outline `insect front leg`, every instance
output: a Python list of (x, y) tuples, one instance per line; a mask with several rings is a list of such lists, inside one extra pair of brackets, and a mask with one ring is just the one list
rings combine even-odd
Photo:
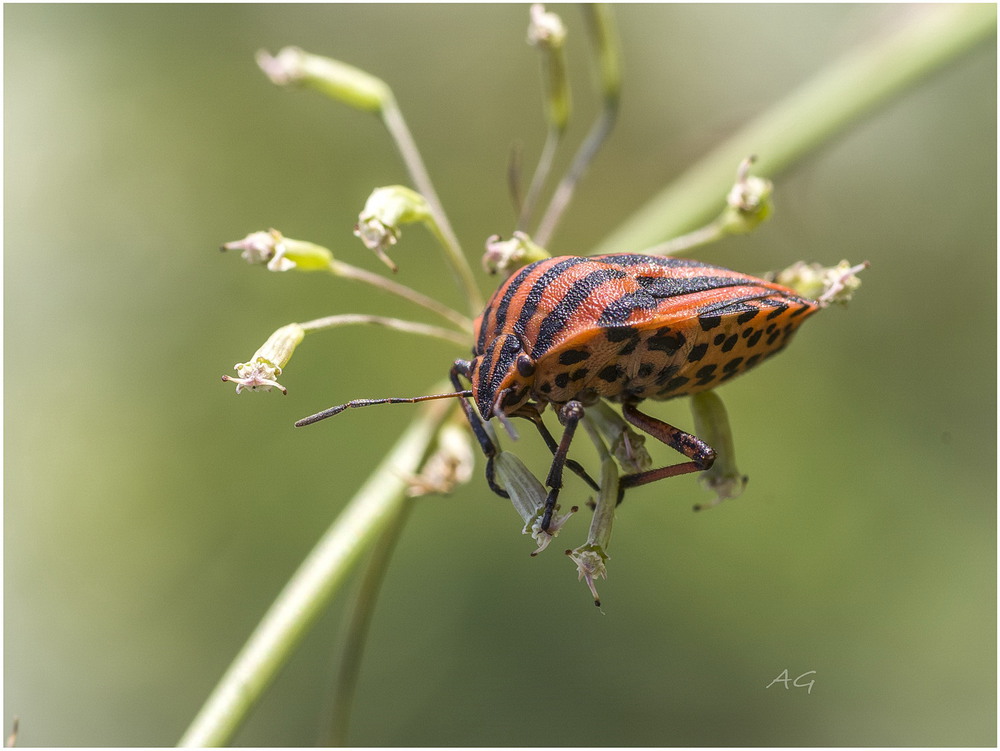
[(688, 473), (706, 470), (714, 463), (717, 454), (713, 448), (697, 437), (641, 412), (632, 404), (624, 403), (622, 410), (623, 415), (627, 421), (689, 458), (691, 461), (624, 476), (619, 481), (619, 504), (626, 488), (639, 486), (662, 479)]
[[(558, 444), (545, 425), (537, 408), (533, 405), (525, 405), (513, 415), (528, 420), (534, 424), (550, 451), (554, 456), (558, 449)], [(601, 486), (593, 479), (579, 463), (571, 459), (566, 459), (566, 467), (575, 473), (595, 491), (599, 491)]]
[(548, 531), (562, 485), (563, 470), (566, 465), (568, 451), (577, 427), (584, 414), (583, 405), (577, 401), (569, 401), (559, 409), (559, 417), (564, 426), (563, 436), (555, 452), (552, 464), (545, 484), (550, 488), (546, 501), (544, 512), (540, 526), (543, 531)]
[[(494, 465), (497, 449), (487, 432), (481, 420), (467, 399), (460, 399), (461, 404), (468, 422), (486, 458), (486, 467), (485, 472), (488, 485), (493, 492), (504, 498), (510, 498), (509, 494), (496, 483)], [(460, 375), (471, 380), (472, 364), (467, 360), (456, 360), (450, 371), (450, 378), (457, 392), (465, 390), (460, 380)]]

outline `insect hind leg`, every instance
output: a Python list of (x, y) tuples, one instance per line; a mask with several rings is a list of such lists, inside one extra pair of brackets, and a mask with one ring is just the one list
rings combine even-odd
[(715, 461), (716, 453), (712, 447), (697, 437), (641, 412), (633, 404), (625, 403), (622, 409), (623, 415), (627, 421), (687, 457), (690, 461), (624, 476), (620, 479), (618, 497), (619, 504), (627, 488), (640, 486), (662, 479), (709, 469)]

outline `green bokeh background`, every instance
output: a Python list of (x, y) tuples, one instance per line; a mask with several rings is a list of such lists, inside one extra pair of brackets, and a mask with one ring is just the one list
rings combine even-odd
[[(280, 325), (343, 311), (413, 316), (407, 304), (322, 275), (268, 274), (214, 248), (268, 226), (327, 245), (345, 261), (382, 271), (350, 233), (370, 188), (407, 179), (378, 122), (313, 94), (277, 90), (254, 67), (254, 50), (294, 44), (356, 64), (392, 84), (467, 253), (477, 257), (487, 235), (512, 230), (504, 167), (513, 142), (536, 155), (542, 140), (537, 58), (525, 44), (526, 6), (111, 6), (7, 5), (5, 19), (5, 301), (4, 725), (21, 717), (20, 745), (165, 745), (176, 741), (284, 582), (412, 416), (409, 407), (374, 409), (300, 432), (292, 420), (349, 397), (422, 394), (463, 351), (381, 330), (342, 330), (309, 337), (285, 373), (289, 394), (236, 395), (218, 380)], [(809, 323), (787, 353), (722, 389), (750, 485), (742, 498), (700, 515), (689, 509), (706, 495), (691, 477), (634, 491), (618, 512), (602, 615), (557, 549), (533, 559), (513, 508), (490, 494), (480, 476), (450, 497), (419, 500), (385, 583), (364, 661), (350, 741), (370, 745), (996, 745), (996, 56), (994, 39), (876, 114), (778, 180), (776, 216), (752, 236), (705, 249), (700, 258), (756, 273), (798, 260), (871, 260), (864, 287), (850, 308), (830, 310)], [(620, 126), (591, 171), (551, 250), (583, 253), (701, 154), (840, 55), (919, 9), (908, 6), (684, 6), (620, 6), (625, 88)], [(325, 738), (342, 611), (340, 602), (317, 625), (235, 740), (244, 745), (311, 745)], [(398, 248), (399, 280), (462, 305), (426, 232), (412, 228)], [(566, 7), (579, 139), (593, 111), (581, 18)], [(689, 408), (682, 402), (655, 405), (655, 414), (690, 429)], [(791, 678), (814, 670), (812, 691), (769, 684), (786, 670)], [(518, 450), (543, 472), (546, 451), (527, 436)], [(569, 547), (585, 539), (582, 516), (559, 539)]]

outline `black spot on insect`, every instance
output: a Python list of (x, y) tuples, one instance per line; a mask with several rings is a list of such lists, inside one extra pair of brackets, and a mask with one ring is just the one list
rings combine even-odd
[(708, 331), (721, 325), (721, 316), (713, 316), (703, 315), (698, 317), (699, 323), (703, 331)]
[(803, 314), (810, 308), (805, 304), (800, 303), (792, 312), (789, 317), (795, 317)]
[(554, 382), (557, 387), (561, 388), (565, 388), (569, 383), (570, 378), (569, 373), (563, 372), (558, 374), (554, 378)]
[(571, 381), (577, 381), (582, 379), (588, 374), (589, 370), (588, 368), (579, 368), (571, 373), (569, 377)]
[(776, 328), (776, 324), (772, 323), (766, 327), (765, 332), (766, 333), (770, 335), (774, 332)]
[(637, 376), (643, 378), (647, 377), (652, 374), (654, 368), (654, 364), (650, 362), (642, 362), (637, 371)]
[(714, 363), (701, 367), (695, 374), (696, 377), (703, 380), (707, 379), (710, 380), (715, 377), (715, 370), (717, 365)]
[(656, 331), (652, 336), (647, 339), (646, 344), (647, 348), (652, 351), (662, 351), (669, 355), (676, 353), (684, 344), (686, 340), (683, 334), (679, 332), (671, 333), (669, 327), (665, 327)]
[(747, 358), (745, 365), (745, 369), (749, 369), (755, 366), (762, 357), (762, 353), (758, 353)]
[(688, 362), (696, 362), (702, 359), (708, 351), (708, 343), (702, 343), (694, 346), (690, 351), (687, 358)]
[(774, 344), (782, 334), (782, 330), (776, 330), (771, 332), (766, 341), (766, 345), (770, 346)]
[(754, 331), (753, 327), (747, 327), (741, 331), (740, 334), (742, 338), (748, 338), (752, 335)]
[(620, 366), (615, 364), (604, 367), (597, 375), (599, 378), (609, 383), (612, 383), (619, 379), (623, 374), (623, 372)]
[(591, 353), (586, 350), (576, 349), (572, 349), (561, 352), (558, 359), (559, 363), (563, 365), (571, 365), (580, 362), (589, 358)]
[(758, 343), (763, 335), (763, 331), (757, 329), (748, 339), (746, 344), (750, 347), (755, 347)]
[(613, 343), (617, 343), (638, 337), (638, 331), (633, 327), (624, 326), (620, 327), (609, 328), (605, 330), (605, 335), (608, 341)]
[(743, 361), (744, 357), (736, 357), (725, 364), (723, 367), (724, 372), (729, 373), (735, 372)]
[(543, 382), (539, 387), (539, 391), (546, 394), (550, 393), (552, 389), (552, 384), (548, 382)]
[(720, 346), (726, 337), (725, 334), (720, 333), (715, 336), (712, 343), (716, 346)]
[(675, 375), (680, 369), (680, 365), (670, 365), (663, 368), (658, 374), (655, 380), (656, 385), (663, 385)]
[(677, 390), (688, 383), (690, 379), (688, 377), (680, 376), (670, 380), (664, 387), (661, 393), (664, 393)]
[(740, 314), (737, 318), (737, 323), (740, 325), (747, 323), (753, 319), (758, 314), (759, 310), (755, 309), (752, 309)]
[(734, 334), (727, 338), (721, 346), (721, 350), (724, 352), (729, 352), (735, 346), (738, 341), (738, 335)]
[(634, 338), (619, 350), (618, 355), (623, 356), (631, 355), (635, 350), (639, 342), (639, 338)]
[(775, 305), (775, 307), (772, 311), (767, 314), (766, 318), (769, 320), (776, 318), (788, 310), (788, 305), (784, 303), (771, 303)]

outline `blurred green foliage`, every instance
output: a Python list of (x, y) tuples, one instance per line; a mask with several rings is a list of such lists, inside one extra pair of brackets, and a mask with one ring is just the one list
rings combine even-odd
[[(477, 258), (486, 236), (513, 228), (504, 169), (513, 142), (537, 155), (543, 136), (536, 54), (523, 43), (528, 11), (523, 6), (269, 5), (7, 5), (5, 19), (5, 313), (4, 724), (21, 717), (20, 745), (163, 745), (175, 742), (287, 577), (411, 417), (406, 407), (385, 408), (297, 432), (292, 420), (351, 397), (421, 394), (463, 351), (384, 330), (341, 330), (307, 338), (282, 379), (290, 394), (241, 395), (217, 381), (280, 325), (342, 311), (413, 316), (406, 304), (321, 275), (268, 274), (214, 248), (267, 226), (326, 245), (345, 260), (379, 271), (350, 230), (371, 188), (407, 179), (378, 121), (312, 95), (277, 90), (254, 67), (253, 52), (293, 44), (364, 68), (392, 85), (467, 253)], [(419, 500), (387, 578), (369, 642), (351, 737), (359, 745), (996, 745), (996, 53), (992, 43), (953, 65), (776, 182), (776, 216), (754, 234), (705, 249), (702, 259), (756, 273), (805, 260), (871, 260), (863, 288), (848, 310), (830, 310), (805, 327), (788, 353), (722, 389), (750, 484), (742, 498), (698, 515), (689, 509), (707, 495), (691, 477), (634, 491), (619, 510), (601, 615), (557, 549), (532, 560), (516, 514), (477, 478), (451, 497)], [(551, 250), (583, 253), (649, 196), (723, 137), (860, 41), (917, 10), (911, 6), (642, 6), (618, 8), (625, 65), (621, 125), (589, 174)], [(340, 608), (320, 622), (236, 741), (252, 745), (311, 745), (325, 738)], [(430, 238), (415, 227), (395, 251), (400, 280), (460, 305)], [(566, 6), (578, 138), (593, 106), (581, 19)], [(790, 677), (814, 670), (812, 691), (769, 684), (787, 669)], [(686, 403), (666, 403), (655, 414), (690, 428)], [(544, 469), (546, 451), (526, 436), (518, 451)], [(582, 519), (563, 533), (566, 542), (586, 537)]]

